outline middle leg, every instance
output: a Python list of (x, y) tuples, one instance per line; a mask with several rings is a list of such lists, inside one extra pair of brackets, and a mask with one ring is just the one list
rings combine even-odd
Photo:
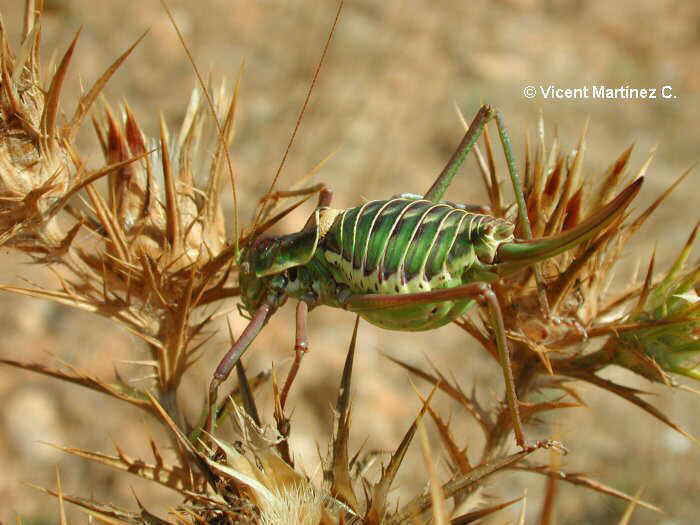
[(293, 362), (286, 379), (280, 395), (280, 404), (282, 409), (284, 409), (289, 392), (300, 368), (303, 357), (309, 349), (307, 331), (308, 305), (305, 301), (301, 300), (297, 303), (296, 316), (295, 345), (294, 349), (295, 353)]

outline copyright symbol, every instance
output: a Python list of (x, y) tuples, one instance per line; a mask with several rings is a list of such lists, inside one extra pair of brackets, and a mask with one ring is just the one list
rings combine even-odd
[(531, 85), (530, 85), (523, 87), (523, 94), (526, 98), (531, 99), (536, 97), (536, 87)]

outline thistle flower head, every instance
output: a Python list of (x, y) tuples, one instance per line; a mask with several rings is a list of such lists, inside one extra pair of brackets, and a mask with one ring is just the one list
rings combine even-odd
[[(91, 171), (74, 147), (75, 134), (107, 82), (139, 42), (127, 49), (79, 99), (73, 116), (62, 118), (60, 95), (79, 38), (76, 34), (45, 89), (41, 84), (41, 69), (38, 61), (40, 4), (33, 8), (28, 5), (22, 45), (17, 55), (12, 54), (4, 31), (0, 31), (0, 197), (0, 244), (27, 252), (34, 261), (57, 264), (58, 291), (4, 286), (4, 290), (49, 299), (113, 319), (147, 342), (153, 356), (148, 375), (165, 391), (173, 391), (192, 362), (204, 325), (200, 309), (222, 299), (239, 295), (236, 287), (226, 285), (235, 265), (234, 255), (238, 245), (237, 232), (229, 239), (222, 202), (224, 184), (233, 171), (227, 151), (233, 136), (237, 90), (223, 86), (205, 100), (200, 89), (194, 89), (181, 127), (173, 138), (162, 121), (158, 139), (149, 138), (126, 103), (121, 119), (106, 105), (103, 119), (92, 119), (105, 158), (104, 166)], [(143, 395), (128, 398), (143, 407)], [(130, 390), (125, 384), (118, 384), (118, 392)], [(82, 208), (75, 197), (84, 198)]]
[(34, 18), (27, 16), (23, 41), (17, 53), (13, 53), (4, 28), (0, 25), (0, 130), (0, 245), (12, 240), (14, 245), (30, 247), (33, 238), (35, 244), (56, 244), (61, 240), (53, 222), (57, 211), (56, 205), (77, 180), (78, 174), (71, 162), (69, 152), (62, 146), (63, 139), (70, 139), (76, 127), (69, 124), (64, 128), (58, 127), (59, 95), (76, 41), (69, 46), (49, 86), (44, 88), (41, 82), (39, 56), (40, 32)]
[[(668, 195), (689, 173), (688, 169), (650, 206), (634, 218), (629, 210), (593, 238), (558, 255), (493, 283), (502, 305), (516, 377), (522, 371), (521, 380), (536, 388), (550, 388), (579, 403), (581, 398), (571, 385), (545, 375), (569, 377), (594, 384), (630, 401), (685, 435), (685, 431), (640, 397), (642, 393), (601, 377), (597, 373), (613, 363), (623, 366), (650, 379), (673, 385), (672, 373), (698, 378), (698, 298), (694, 290), (700, 273), (697, 266), (686, 272), (684, 267), (697, 232), (697, 227), (678, 259), (664, 278), (655, 280), (651, 264), (645, 283), (620, 283), (627, 288), (620, 292), (613, 278), (614, 272), (633, 236)], [(611, 201), (628, 180), (643, 176), (652, 160), (653, 151), (631, 177), (628, 171), (632, 148), (625, 150), (602, 175), (586, 173), (583, 162), (586, 145), (586, 126), (575, 148), (569, 153), (563, 152), (557, 136), (550, 145), (545, 144), (543, 120), (539, 119), (536, 144), (527, 143), (523, 169), (524, 191), (533, 238), (552, 236), (573, 228)], [(475, 152), (494, 214), (515, 221), (518, 207), (503, 205), (503, 190), (497, 176), (489, 136), (485, 133), (487, 159), (479, 151)], [(483, 310), (481, 326), (471, 318), (464, 318), (457, 323), (472, 335), (497, 359), (497, 354), (488, 320), (488, 313)], [(568, 401), (542, 403), (529, 407), (523, 415), (526, 420), (534, 413), (572, 406)], [(523, 238), (525, 232), (518, 226), (515, 237)]]
[(213, 441), (222, 453), (223, 460), (208, 460), (209, 464), (219, 477), (220, 483), (230, 485), (230, 490), (247, 495), (247, 500), (252, 502), (258, 509), (260, 525), (281, 525), (292, 522), (304, 525), (330, 525), (338, 522), (333, 517), (340, 513), (344, 514), (343, 506), (321, 488), (317, 488), (309, 479), (296, 471), (280, 457), (275, 447), (283, 438), (268, 427), (260, 427), (240, 408), (234, 404), (231, 413), (237, 439), (236, 445), (214, 437)]
[(688, 271), (685, 266), (698, 230), (697, 225), (685, 246), (667, 274), (655, 284), (651, 284), (650, 277), (653, 266), (653, 258), (650, 266), (649, 275), (636, 306), (624, 319), (624, 323), (634, 327), (620, 334), (618, 338), (619, 345), (614, 358), (616, 364), (623, 366), (652, 380), (671, 384), (675, 381), (667, 373), (679, 374), (700, 381), (700, 297), (695, 293), (700, 277), (700, 266), (696, 265)]

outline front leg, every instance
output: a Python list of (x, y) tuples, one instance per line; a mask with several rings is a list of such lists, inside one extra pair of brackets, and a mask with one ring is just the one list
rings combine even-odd
[(509, 348), (506, 337), (502, 312), (497, 298), (491, 287), (487, 284), (482, 282), (476, 282), (457, 287), (418, 293), (391, 295), (368, 294), (351, 296), (344, 302), (343, 307), (348, 310), (359, 313), (419, 304), (431, 304), (443, 301), (473, 299), (483, 305), (487, 306), (496, 338), (496, 343), (505, 383), (506, 398), (511, 417), (517, 445), (524, 449), (553, 446), (551, 442), (539, 442), (534, 445), (526, 444), (512, 370)]
[(237, 363), (266, 323), (270, 316), (274, 310), (270, 304), (264, 302), (256, 311), (248, 324), (239, 338), (231, 347), (221, 360), (215, 371), (209, 386), (208, 405), (208, 410), (204, 429), (209, 433), (212, 429), (212, 417), (214, 413), (214, 409), (217, 399), (219, 386), (226, 380)]

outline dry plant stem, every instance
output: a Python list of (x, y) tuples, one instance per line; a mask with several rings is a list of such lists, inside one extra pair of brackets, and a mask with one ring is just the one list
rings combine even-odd
[(160, 390), (158, 393), (158, 400), (163, 408), (181, 429), (185, 429), (185, 419), (177, 401), (177, 388), (172, 388), (165, 390)]
[(243, 405), (247, 414), (251, 417), (258, 427), (262, 426), (260, 418), (250, 385), (246, 375), (245, 370), (240, 360), (236, 364), (236, 368), (239, 386), (241, 391), (241, 396), (243, 399)]

